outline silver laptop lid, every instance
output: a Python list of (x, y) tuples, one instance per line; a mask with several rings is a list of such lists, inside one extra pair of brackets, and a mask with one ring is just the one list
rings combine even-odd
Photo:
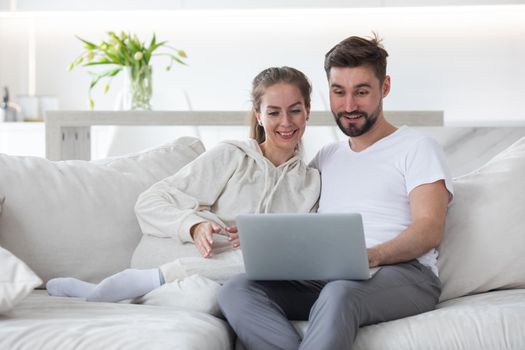
[(236, 220), (239, 231), (239, 236), (246, 272), (250, 279), (259, 280), (324, 280), (345, 279), (362, 280), (370, 278), (366, 248), (361, 215), (356, 213), (343, 213), (339, 214), (247, 214), (239, 215)]

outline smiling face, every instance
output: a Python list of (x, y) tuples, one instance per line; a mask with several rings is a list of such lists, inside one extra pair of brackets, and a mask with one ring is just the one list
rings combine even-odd
[(259, 112), (255, 113), (258, 120), (264, 127), (266, 139), (262, 146), (266, 152), (289, 153), (291, 157), (296, 149), (304, 133), (307, 120), (309, 116), (309, 108), (305, 107), (305, 102), (300, 90), (296, 86), (285, 83), (280, 83), (267, 87), (262, 97)]
[(348, 136), (353, 137), (358, 137), (368, 132), (375, 124), (379, 118), (383, 118), (382, 99), (387, 96), (390, 88), (390, 79), (387, 75), (382, 85), (370, 66), (363, 65), (351, 68), (347, 67), (331, 67), (329, 76), (330, 102), (332, 112), (340, 129)]

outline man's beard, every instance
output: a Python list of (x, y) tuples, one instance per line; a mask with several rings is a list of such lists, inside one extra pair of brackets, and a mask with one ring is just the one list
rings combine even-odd
[[(340, 112), (336, 114), (332, 112), (335, 116), (336, 122), (340, 129), (343, 133), (350, 137), (357, 137), (362, 135), (370, 130), (377, 120), (382, 111), (382, 103), (380, 103), (377, 109), (370, 115), (363, 111), (357, 110), (350, 112)], [(344, 116), (361, 116), (365, 119), (365, 123), (361, 126), (356, 125), (355, 123), (351, 123), (345, 128), (341, 120)]]

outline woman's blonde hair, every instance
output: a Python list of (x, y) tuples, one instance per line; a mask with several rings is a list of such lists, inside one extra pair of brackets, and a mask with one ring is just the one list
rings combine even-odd
[(311, 98), (311, 85), (307, 77), (300, 71), (290, 67), (285, 66), (283, 67), (271, 67), (266, 69), (261, 72), (253, 79), (251, 95), (252, 107), (250, 114), (250, 137), (254, 139), (260, 144), (265, 141), (265, 132), (263, 126), (259, 125), (256, 115), (256, 113), (260, 113), (261, 100), (266, 91), (267, 88), (279, 83), (286, 83), (297, 87), (300, 91), (304, 100), (305, 107), (310, 110)]

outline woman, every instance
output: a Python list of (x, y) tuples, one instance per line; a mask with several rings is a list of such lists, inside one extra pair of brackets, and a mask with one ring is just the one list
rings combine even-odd
[[(237, 215), (242, 213), (309, 212), (316, 206), (320, 189), (320, 178), (317, 170), (308, 167), (302, 160), (301, 141), (310, 112), (311, 85), (305, 75), (297, 70), (289, 67), (267, 68), (254, 78), (252, 85), (251, 139), (244, 141), (225, 141), (200, 156), (175, 174), (156, 184), (139, 196), (135, 209), (143, 233), (163, 237), (174, 237), (185, 243), (194, 243), (204, 258), (214, 257), (214, 249), (224, 236), (232, 244), (230, 249), (239, 247), (237, 231), (234, 220)], [(97, 285), (71, 278), (55, 278), (46, 283), (49, 295), (83, 297), (90, 301), (114, 302), (140, 296), (180, 277), (180, 263), (179, 259), (155, 269), (128, 269), (107, 278)]]

